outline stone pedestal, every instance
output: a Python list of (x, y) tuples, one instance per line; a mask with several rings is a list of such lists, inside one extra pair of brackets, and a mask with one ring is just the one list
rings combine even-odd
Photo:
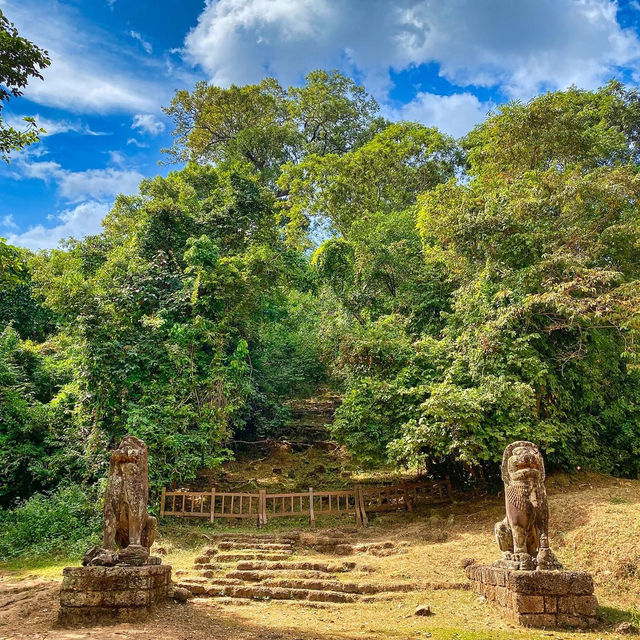
[(147, 565), (145, 566), (124, 566), (104, 567), (98, 566), (68, 567), (63, 570), (63, 581), (60, 594), (60, 608), (58, 622), (61, 626), (130, 621), (137, 621), (146, 617), (155, 604), (167, 599), (171, 577), (171, 565)]
[(474, 591), (488, 600), (502, 607), (511, 621), (527, 627), (570, 627), (587, 628), (596, 625), (598, 603), (594, 593), (593, 579), (590, 574), (583, 572), (551, 571), (517, 571), (494, 566), (472, 565), (466, 568), (466, 573)]

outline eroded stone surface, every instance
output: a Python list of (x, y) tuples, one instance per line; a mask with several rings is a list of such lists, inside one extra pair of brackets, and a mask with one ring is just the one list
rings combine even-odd
[(111, 454), (109, 474), (104, 504), (103, 547), (95, 546), (88, 550), (82, 561), (82, 565), (112, 566), (117, 565), (141, 566), (147, 564), (158, 564), (162, 561), (156, 556), (150, 557), (150, 549), (155, 539), (157, 530), (157, 520), (147, 513), (148, 491), (148, 452), (144, 441), (128, 434), (123, 439), (119, 447)]
[(143, 619), (154, 605), (166, 599), (169, 593), (171, 578), (171, 567), (167, 565), (149, 565), (138, 567), (124, 566), (108, 567), (100, 566), (68, 567), (63, 570), (63, 581), (60, 593), (59, 625), (65, 626), (103, 622), (115, 622), (139, 620)]
[(156, 532), (156, 519), (147, 514), (148, 488), (147, 448), (144, 442), (132, 436), (126, 436), (112, 455), (108, 482), (105, 495), (103, 547), (95, 546), (88, 550), (83, 559), (83, 566), (64, 568), (60, 600), (59, 624), (65, 626), (103, 622), (116, 622), (142, 620), (154, 605), (168, 597), (171, 580), (171, 566), (162, 566), (159, 556), (149, 556)]
[(503, 560), (498, 564), (508, 569), (534, 570), (558, 570), (563, 568), (549, 547), (548, 527), (549, 515), (547, 496), (544, 483), (545, 475), (544, 461), (537, 446), (529, 441), (517, 441), (507, 446), (503, 454), (502, 471), (505, 493), (506, 518), (495, 525), (495, 536), (499, 547), (503, 554)]
[(511, 570), (501, 567), (481, 565), (470, 565), (465, 570), (475, 592), (505, 609), (508, 616), (512, 621), (524, 626), (537, 627), (547, 627), (566, 626), (584, 628), (593, 627), (597, 622), (598, 601), (594, 594), (594, 586), (592, 576), (586, 572), (550, 571), (529, 571)]

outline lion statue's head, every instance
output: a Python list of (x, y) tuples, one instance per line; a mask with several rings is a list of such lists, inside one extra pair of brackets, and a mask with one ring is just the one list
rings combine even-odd
[(127, 435), (123, 439), (119, 447), (112, 452), (111, 459), (112, 463), (126, 464), (127, 463), (135, 463), (146, 467), (147, 459), (147, 446), (143, 441), (136, 437), (131, 435)]
[(507, 446), (503, 454), (502, 469), (502, 478), (506, 486), (515, 483), (542, 484), (545, 479), (545, 471), (543, 458), (538, 448), (534, 443), (527, 441), (518, 441)]

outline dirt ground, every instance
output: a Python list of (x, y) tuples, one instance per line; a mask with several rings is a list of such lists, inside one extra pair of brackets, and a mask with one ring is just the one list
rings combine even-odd
[[(525, 630), (506, 623), (498, 611), (472, 593), (454, 586), (464, 581), (463, 562), (468, 557), (480, 561), (494, 561), (498, 556), (492, 537), (493, 523), (502, 517), (503, 507), (500, 498), (473, 500), (419, 514), (399, 514), (376, 519), (370, 528), (353, 536), (362, 541), (395, 540), (400, 553), (384, 557), (362, 554), (338, 558), (366, 566), (367, 582), (392, 582), (405, 581), (423, 585), (415, 591), (388, 594), (373, 601), (341, 604), (282, 601), (245, 601), (227, 604), (212, 598), (196, 598), (185, 604), (171, 603), (162, 606), (144, 623), (67, 630), (55, 628), (61, 567), (51, 567), (42, 570), (0, 571), (0, 639), (83, 639), (222, 640), (285, 639), (314, 640), (378, 638), (459, 640), (554, 639), (584, 638), (591, 640), (619, 637), (614, 629), (622, 621), (638, 621), (634, 605), (640, 603), (640, 483), (585, 474), (554, 476), (549, 482), (552, 545), (567, 569), (583, 569), (593, 572), (600, 605), (601, 624), (593, 632)], [(182, 545), (183, 540), (167, 536), (166, 530), (162, 542), (169, 552), (165, 560), (176, 570), (190, 569), (202, 546)], [(429, 604), (434, 615), (418, 618), (413, 611), (420, 604)], [(303, 549), (297, 554), (327, 561), (331, 556)], [(455, 588), (442, 589), (442, 582)]]

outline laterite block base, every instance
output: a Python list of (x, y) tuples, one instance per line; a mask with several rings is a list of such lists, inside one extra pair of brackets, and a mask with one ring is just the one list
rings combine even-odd
[(595, 596), (592, 575), (583, 572), (549, 571), (518, 571), (484, 565), (471, 565), (466, 568), (467, 577), (471, 581), (473, 591), (502, 607), (505, 611), (509, 620), (526, 627), (569, 627), (588, 628), (596, 625), (598, 602)]
[(147, 565), (138, 567), (130, 566), (100, 567), (101, 566), (68, 567), (63, 570), (63, 581), (60, 593), (60, 609), (57, 623), (62, 626), (89, 625), (100, 623), (135, 621), (144, 619), (155, 604), (167, 599), (171, 577), (171, 565)]

